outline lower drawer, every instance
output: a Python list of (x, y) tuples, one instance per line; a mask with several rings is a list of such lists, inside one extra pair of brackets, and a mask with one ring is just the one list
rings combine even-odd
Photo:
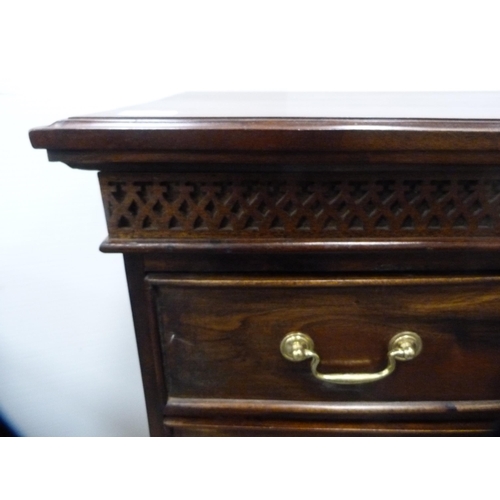
[(238, 420), (226, 422), (173, 419), (167, 419), (165, 423), (169, 428), (173, 429), (173, 436), (215, 436), (312, 436), (364, 436), (368, 437), (375, 436), (498, 436), (497, 428), (489, 422), (406, 422), (368, 423), (339, 422), (335, 423), (325, 422), (300, 422), (273, 420), (243, 421)]
[[(221, 412), (227, 407), (235, 408), (248, 402), (249, 408), (257, 402), (262, 408), (287, 402), (296, 414), (300, 405), (323, 404), (322, 419), (328, 412), (341, 419), (344, 407), (349, 415), (383, 412), (383, 408), (396, 408), (395, 412), (427, 413), (456, 412), (498, 414), (500, 395), (500, 277), (415, 277), (361, 278), (218, 276), (199, 276), (149, 275), (147, 280), (152, 288), (156, 304), (168, 392), (179, 413), (179, 401), (219, 401)], [(347, 373), (369, 374), (383, 370), (388, 364), (388, 345), (394, 334), (406, 331), (416, 332), (422, 340), (422, 351), (414, 360), (397, 362), (394, 372), (379, 381), (352, 385), (341, 385), (317, 379), (312, 373), (310, 360), (295, 362), (287, 360), (280, 352), (281, 341), (289, 332), (301, 332), (310, 336), (320, 360), (318, 371), (328, 374)], [(203, 404), (199, 404), (198, 416), (203, 415)], [(336, 411), (329, 412), (328, 403)]]

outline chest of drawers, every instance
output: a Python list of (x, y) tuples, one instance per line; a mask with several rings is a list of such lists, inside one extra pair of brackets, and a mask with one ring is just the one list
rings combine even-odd
[(490, 433), (500, 416), (500, 98), (499, 94), (193, 94), (178, 95), (152, 104), (67, 120), (29, 132), (34, 147), (47, 149), (50, 161), (61, 161), (72, 167), (98, 171), (109, 235), (100, 249), (124, 254), (150, 426), (151, 435), (469, 435)]

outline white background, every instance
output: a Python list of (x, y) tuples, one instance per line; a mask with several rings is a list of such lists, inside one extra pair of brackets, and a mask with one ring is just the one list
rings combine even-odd
[(3, 0), (0, 13), (0, 412), (25, 436), (145, 436), (148, 432), (137, 356), (121, 255), (102, 255), (97, 248), (107, 234), (95, 172), (76, 171), (57, 163), (48, 163), (45, 152), (31, 149), (27, 130), (70, 116), (141, 103), (189, 90), (414, 91), (500, 90), (498, 15), (493, 2), (393, 1), (216, 1), (125, 1), (88, 0), (84, 2)]

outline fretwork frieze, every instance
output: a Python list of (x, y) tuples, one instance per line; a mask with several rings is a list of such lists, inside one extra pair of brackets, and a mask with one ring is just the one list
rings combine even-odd
[(291, 174), (284, 177), (245, 174), (224, 176), (200, 174), (173, 175), (101, 174), (100, 181), (110, 237), (185, 238), (228, 238), (246, 236), (250, 238), (322, 238), (326, 239), (349, 238), (391, 238), (500, 236), (500, 177), (461, 175), (446, 176), (442, 174), (422, 177), (394, 173), (374, 176), (362, 174), (355, 181), (351, 172), (348, 179), (339, 174), (317, 174), (310, 181), (305, 175)]

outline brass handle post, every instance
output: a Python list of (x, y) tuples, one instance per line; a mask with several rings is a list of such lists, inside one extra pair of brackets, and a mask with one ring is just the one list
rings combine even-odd
[(320, 380), (330, 383), (347, 385), (352, 384), (361, 384), (374, 382), (382, 379), (391, 374), (396, 369), (396, 361), (408, 361), (413, 359), (418, 356), (422, 349), (422, 341), (419, 335), (413, 332), (407, 331), (396, 334), (389, 342), (388, 351), (387, 355), (388, 359), (388, 365), (383, 370), (373, 373), (357, 373), (325, 374), (318, 372), (317, 368), (320, 362), (320, 357), (314, 350), (314, 342), (308, 335), (300, 332), (291, 332), (284, 337), (281, 343), (280, 349), (282, 354), (287, 360), (297, 362), (307, 359), (311, 359), (311, 370), (314, 376)]

